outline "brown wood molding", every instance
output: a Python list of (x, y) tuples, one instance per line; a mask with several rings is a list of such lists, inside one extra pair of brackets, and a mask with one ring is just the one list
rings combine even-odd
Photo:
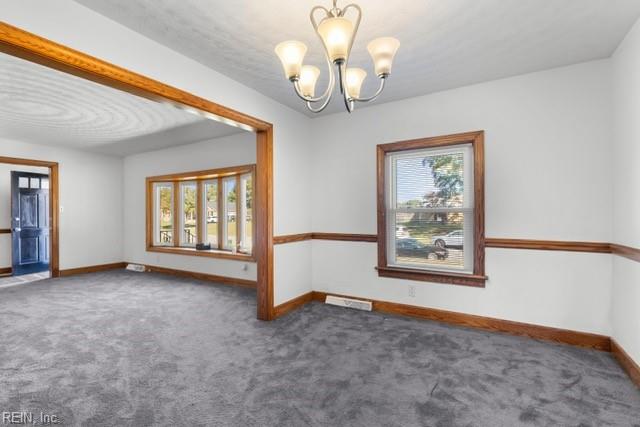
[(122, 269), (126, 267), (127, 263), (123, 262), (116, 262), (118, 263), (113, 263), (97, 265), (76, 268), (70, 269), (60, 270), (60, 277), (66, 277), (76, 275), (105, 271), (117, 269)]
[(283, 303), (275, 307), (275, 318), (278, 318), (294, 310), (299, 308), (313, 300), (313, 292), (309, 292), (304, 294)]
[(609, 246), (611, 246), (611, 252), (616, 255), (624, 257), (637, 262), (640, 262), (640, 249), (618, 244), (613, 243)]
[(149, 252), (165, 253), (170, 254), (213, 258), (224, 259), (247, 262), (255, 262), (256, 260), (255, 256), (239, 253), (233, 253), (229, 251), (213, 250), (198, 250), (192, 247), (157, 246), (150, 246), (145, 249)]
[(0, 276), (12, 275), (12, 267), (6, 267), (4, 268), (0, 268)]
[(7, 229), (0, 229), (0, 234), (11, 234), (12, 232), (13, 231), (9, 228)]
[(273, 240), (275, 245), (282, 244), (311, 240), (313, 233), (299, 233), (301, 234), (282, 235), (278, 236), (274, 236)]
[(423, 307), (402, 304), (357, 297), (314, 291), (312, 300), (324, 302), (327, 295), (332, 295), (363, 300), (372, 302), (374, 311), (390, 314), (401, 315), (436, 321), (450, 324), (495, 332), (499, 332), (566, 344), (605, 351), (611, 351), (611, 342), (609, 337), (601, 335), (555, 328), (524, 323), (486, 317)]
[(382, 277), (403, 279), (407, 280), (422, 281), (458, 285), (476, 287), (484, 287), (488, 277), (483, 275), (464, 274), (460, 274), (449, 272), (445, 272), (414, 270), (406, 268), (386, 267), (384, 268), (376, 267), (379, 276)]
[(329, 240), (340, 241), (363, 242), (378, 242), (378, 236), (374, 234), (357, 234), (335, 233), (317, 232), (312, 233), (312, 238), (316, 240)]
[(257, 281), (251, 280), (222, 276), (205, 273), (195, 272), (151, 265), (145, 265), (146, 271), (171, 275), (185, 278), (194, 279), (212, 282), (220, 284), (239, 286), (254, 289), (257, 287)]
[(0, 51), (52, 68), (131, 93), (155, 101), (170, 102), (180, 109), (188, 106), (206, 112), (211, 116), (221, 117), (249, 127), (253, 130), (265, 130), (270, 127), (269, 123), (263, 121), (141, 75), (33, 34), (10, 25), (4, 22), (0, 22)]
[(493, 248), (529, 249), (532, 250), (568, 251), (582, 252), (611, 253), (610, 243), (601, 242), (587, 242), (565, 241), (536, 240), (530, 239), (516, 239), (494, 238), (486, 238), (485, 243), (486, 247)]
[(254, 197), (255, 202), (254, 211), (258, 213), (255, 218), (256, 224), (256, 230), (254, 254), (258, 260), (257, 317), (261, 320), (271, 320), (275, 317), (274, 308), (274, 261), (273, 236), (273, 128), (269, 125), (268, 128), (257, 133), (256, 152), (257, 167), (255, 176)]
[(640, 388), (640, 367), (630, 356), (619, 344), (616, 340), (612, 338), (611, 341), (611, 351), (616, 359), (626, 372), (634, 383)]
[[(0, 51), (27, 60), (152, 100), (171, 104), (178, 108), (201, 112), (203, 116), (217, 120), (223, 119), (244, 129), (256, 132), (257, 157), (255, 190), (256, 194), (255, 210), (258, 214), (256, 218), (255, 235), (256, 240), (255, 255), (258, 260), (258, 291), (257, 318), (270, 321), (273, 315), (273, 125), (269, 123), (125, 69), (12, 26), (0, 21)], [(52, 197), (52, 252), (51, 256), (52, 274), (55, 278), (58, 273), (58, 201)], [(57, 185), (58, 175), (57, 165), (55, 169), (51, 167), (51, 186)]]

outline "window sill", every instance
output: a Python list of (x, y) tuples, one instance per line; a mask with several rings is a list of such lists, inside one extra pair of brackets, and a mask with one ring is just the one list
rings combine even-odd
[(488, 277), (483, 275), (468, 274), (410, 269), (411, 268), (385, 267), (376, 267), (379, 277), (397, 278), (401, 279), (441, 283), (484, 288)]
[(163, 246), (150, 246), (146, 248), (148, 252), (155, 252), (182, 255), (207, 257), (212, 258), (227, 259), (239, 261), (254, 262), (256, 261), (253, 255), (240, 253), (233, 253), (228, 251), (214, 250), (196, 250), (195, 248), (185, 247)]

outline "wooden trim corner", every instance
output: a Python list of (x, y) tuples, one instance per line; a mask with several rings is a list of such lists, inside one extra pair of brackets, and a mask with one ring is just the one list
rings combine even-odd
[(620, 345), (616, 340), (612, 338), (611, 341), (611, 351), (613, 355), (629, 376), (634, 383), (640, 388), (640, 365), (634, 361), (631, 357)]
[(152, 265), (145, 265), (145, 271), (171, 275), (186, 278), (207, 281), (227, 285), (232, 285), (255, 289), (257, 286), (257, 281), (245, 279), (197, 272), (175, 269)]
[(275, 306), (275, 318), (281, 317), (309, 303), (313, 300), (313, 292), (308, 292), (297, 297)]
[(634, 261), (640, 262), (640, 249), (619, 244), (612, 243), (610, 245), (612, 253), (616, 255), (621, 256)]

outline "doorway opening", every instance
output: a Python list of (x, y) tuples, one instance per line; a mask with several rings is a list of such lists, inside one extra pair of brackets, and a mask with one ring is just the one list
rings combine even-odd
[(28, 159), (0, 157), (0, 228), (0, 281), (0, 287), (17, 285), (59, 276), (58, 233), (58, 163)]

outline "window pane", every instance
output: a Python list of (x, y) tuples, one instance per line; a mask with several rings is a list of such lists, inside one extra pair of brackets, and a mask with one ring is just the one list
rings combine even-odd
[(196, 244), (197, 202), (197, 187), (196, 183), (181, 183), (181, 215), (182, 233), (180, 243), (187, 246), (192, 246)]
[(18, 178), (19, 182), (19, 188), (29, 188), (29, 178), (25, 177), (20, 177)]
[(45, 178), (42, 178), (41, 181), (41, 188), (44, 189), (49, 189), (49, 180)]
[(38, 178), (30, 178), (30, 188), (35, 189), (40, 189), (40, 179)]
[(235, 249), (237, 244), (236, 235), (237, 230), (236, 223), (236, 176), (231, 177), (223, 179), (224, 214), (224, 223), (225, 237), (224, 248), (231, 250)]
[(396, 201), (398, 208), (462, 208), (464, 204), (463, 196), (464, 190), (464, 151), (430, 155), (424, 152), (407, 157), (400, 157), (395, 159), (396, 181)]
[[(396, 264), (414, 267), (456, 269), (465, 269), (465, 250), (464, 239), (465, 229), (469, 230), (470, 226), (465, 227), (465, 216), (464, 212), (419, 212), (411, 213), (399, 212), (395, 214), (395, 245), (394, 256)], [(468, 214), (468, 221), (472, 220)]]
[(218, 196), (217, 198), (218, 188), (217, 181), (211, 181), (204, 184), (204, 190), (206, 217), (206, 243), (210, 243), (212, 248), (218, 248), (218, 223), (219, 219), (218, 210)]
[(173, 188), (171, 184), (155, 184), (155, 205), (156, 231), (155, 244), (171, 244), (173, 241)]
[(252, 178), (251, 174), (242, 175), (241, 181), (242, 189), (242, 198), (241, 202), (242, 210), (242, 231), (241, 246), (244, 252), (251, 253), (253, 240), (253, 224), (252, 211), (253, 201)]

